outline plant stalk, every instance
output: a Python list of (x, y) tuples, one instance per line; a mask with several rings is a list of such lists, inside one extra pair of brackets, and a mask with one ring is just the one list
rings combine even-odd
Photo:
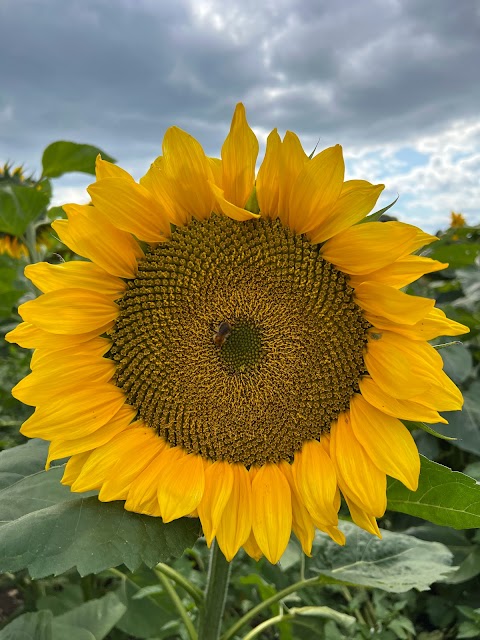
[(230, 563), (226, 560), (217, 543), (214, 541), (211, 548), (206, 590), (205, 591), (205, 603), (200, 620), (199, 631), (199, 637), (202, 640), (218, 640), (220, 635), (227, 593), (230, 573)]

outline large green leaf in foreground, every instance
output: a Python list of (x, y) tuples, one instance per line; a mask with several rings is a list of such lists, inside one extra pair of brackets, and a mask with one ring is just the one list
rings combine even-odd
[(63, 467), (56, 467), (47, 472), (43, 470), (46, 453), (46, 442), (34, 441), (0, 453), (0, 571), (16, 571), (27, 568), (33, 578), (59, 574), (75, 566), (81, 575), (98, 572), (124, 563), (130, 570), (135, 570), (143, 563), (150, 567), (160, 562), (181, 555), (186, 548), (193, 545), (199, 533), (198, 519), (182, 519), (166, 525), (160, 519), (125, 511), (122, 502), (100, 503), (95, 495), (74, 493), (60, 484)]
[(311, 559), (307, 559), (307, 567), (312, 573), (346, 583), (398, 593), (405, 592), (411, 589), (426, 590), (432, 584), (452, 572), (451, 565), (452, 554), (445, 545), (434, 542), (427, 542), (409, 535), (381, 530), (382, 540), (375, 537), (349, 522), (343, 522), (340, 526), (346, 537), (346, 546), (342, 547), (333, 542), (326, 534), (318, 533), (315, 540)]
[(405, 488), (399, 481), (393, 480), (389, 483), (387, 492), (388, 504), (388, 509), (405, 513), (428, 520), (433, 523), (458, 529), (480, 528), (480, 485), (473, 479), (461, 473), (453, 471), (422, 456), (421, 457), (421, 470), (419, 486), (416, 492), (412, 492)]

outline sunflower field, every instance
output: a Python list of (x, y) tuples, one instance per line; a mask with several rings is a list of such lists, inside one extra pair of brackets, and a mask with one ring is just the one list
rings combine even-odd
[[(294, 132), (281, 139), (274, 128), (257, 172), (258, 142), (238, 104), (219, 158), (208, 158), (198, 142), (176, 126), (166, 131), (161, 154), (138, 183), (100, 148), (59, 140), (45, 149), (39, 178), (7, 163), (0, 173), (0, 640), (295, 640), (480, 638), (480, 228), (452, 211), (449, 226), (432, 235), (396, 219), (394, 205), (374, 210), (383, 187), (362, 179), (345, 181), (343, 155), (340, 145), (307, 156)], [(71, 171), (94, 175), (89, 205), (50, 206), (55, 179)]]

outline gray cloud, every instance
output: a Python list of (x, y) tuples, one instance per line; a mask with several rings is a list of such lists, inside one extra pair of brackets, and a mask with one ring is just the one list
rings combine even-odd
[(361, 3), (345, 0), (336, 3), (314, 0), (204, 0), (160, 2), (150, 0), (4, 0), (0, 6), (0, 58), (3, 62), (0, 85), (0, 157), (27, 161), (31, 168), (37, 167), (41, 150), (52, 140), (62, 138), (97, 144), (129, 166), (145, 165), (160, 149), (164, 128), (175, 123), (198, 137), (210, 153), (217, 153), (228, 127), (235, 101), (246, 102), (250, 123), (263, 129), (293, 129), (312, 141), (320, 135), (325, 145), (339, 141), (354, 146), (398, 141), (445, 128), (452, 119), (468, 118), (478, 113), (479, 98), (480, 21), (478, 0), (453, 3), (449, 0), (371, 0)]

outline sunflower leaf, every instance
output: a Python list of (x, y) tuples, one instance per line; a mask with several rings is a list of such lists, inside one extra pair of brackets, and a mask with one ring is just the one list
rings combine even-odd
[(421, 470), (419, 486), (416, 492), (409, 491), (398, 480), (391, 480), (387, 489), (388, 509), (419, 517), (434, 523), (456, 529), (480, 528), (480, 484), (476, 483), (474, 479), (429, 460), (421, 455)]
[(345, 547), (339, 546), (325, 534), (317, 533), (311, 559), (307, 559), (307, 567), (312, 573), (341, 581), (346, 584), (375, 588), (394, 593), (401, 593), (412, 589), (427, 590), (432, 583), (442, 579), (452, 571), (451, 564), (452, 554), (444, 544), (433, 542), (427, 542), (406, 534), (381, 530), (382, 541), (351, 523), (342, 521), (340, 528), (346, 536), (347, 542)]
[(51, 178), (58, 177), (69, 172), (80, 172), (95, 175), (95, 160), (99, 153), (104, 161), (114, 162), (114, 159), (95, 146), (65, 141), (58, 141), (51, 144), (45, 148), (42, 159), (43, 175)]
[(43, 213), (48, 205), (50, 199), (49, 195), (30, 186), (18, 185), (10, 185), (0, 190), (0, 231), (7, 233), (13, 236), (20, 236), (24, 234), (29, 224)]
[(57, 575), (75, 566), (82, 576), (123, 564), (133, 571), (143, 564), (151, 567), (160, 562), (181, 555), (185, 548), (192, 546), (198, 536), (198, 520), (185, 518), (166, 525), (160, 519), (125, 511), (122, 502), (101, 503), (93, 494), (75, 494), (59, 483), (64, 470), (61, 465), (44, 472), (47, 442), (34, 441), (0, 453), (0, 572), (28, 569), (33, 578)]

